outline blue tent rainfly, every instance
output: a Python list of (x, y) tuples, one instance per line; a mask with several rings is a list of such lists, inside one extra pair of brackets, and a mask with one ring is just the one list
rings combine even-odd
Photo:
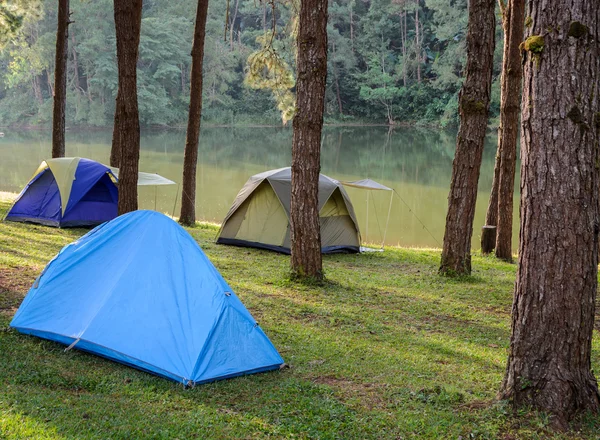
[(96, 228), (77, 241), (68, 245), (47, 265), (26, 296), (10, 325), (20, 332), (59, 342), (187, 385), (193, 385), (241, 375), (278, 369), (284, 361), (268, 338), (192, 237), (174, 221), (162, 214), (152, 211), (137, 211), (119, 217)]
[[(36, 223), (49, 226), (62, 227), (96, 226), (117, 216), (118, 200), (118, 176), (119, 170), (89, 159), (74, 157), (50, 159), (42, 162), (7, 214), (5, 220)], [(170, 185), (175, 183), (156, 174), (139, 172), (138, 177), (138, 185)]]

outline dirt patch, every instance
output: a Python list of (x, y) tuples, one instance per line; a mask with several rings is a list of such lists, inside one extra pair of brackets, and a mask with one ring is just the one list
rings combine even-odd
[(14, 312), (37, 277), (37, 271), (30, 267), (21, 267), (17, 268), (0, 268), (0, 312)]
[(384, 407), (386, 402), (385, 393), (385, 389), (387, 385), (374, 383), (361, 383), (346, 379), (337, 378), (332, 376), (319, 376), (311, 379), (313, 383), (327, 386), (333, 389), (335, 393), (345, 400), (353, 400), (357, 401), (359, 406), (369, 409), (376, 407)]

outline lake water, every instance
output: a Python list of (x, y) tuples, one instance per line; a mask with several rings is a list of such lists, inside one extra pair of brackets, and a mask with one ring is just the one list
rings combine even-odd
[[(386, 243), (414, 247), (440, 247), (443, 236), (452, 163), (455, 147), (455, 132), (426, 129), (398, 128), (390, 132), (386, 127), (326, 127), (323, 134), (322, 157), (322, 173), (339, 180), (354, 180), (370, 178), (396, 190), (399, 197), (394, 196)], [(197, 219), (220, 223), (239, 190), (251, 175), (270, 169), (289, 166), (291, 158), (291, 128), (210, 128), (202, 128), (197, 179)], [(19, 192), (29, 179), (41, 161), (51, 156), (51, 131), (19, 133), (8, 129), (0, 142), (0, 191)], [(156, 132), (144, 132), (141, 139), (140, 170), (160, 174), (176, 182), (181, 182), (185, 133), (182, 129)], [(360, 225), (363, 241), (381, 244), (391, 193), (382, 191), (370, 191), (367, 214), (367, 191), (348, 188)], [(112, 131), (67, 132), (66, 156), (81, 156), (108, 164)], [(487, 138), (481, 173), (472, 247), (479, 248), (480, 231), (484, 221), (493, 174), (496, 136), (492, 132)], [(176, 186), (152, 188), (146, 187), (140, 189), (140, 208), (156, 209), (162, 212), (179, 214), (181, 194)], [(517, 247), (518, 227), (518, 201), (516, 197), (513, 246)]]

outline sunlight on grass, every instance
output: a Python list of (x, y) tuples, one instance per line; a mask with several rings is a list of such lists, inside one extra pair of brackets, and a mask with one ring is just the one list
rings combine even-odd
[[(440, 250), (388, 248), (382, 253), (325, 256), (324, 264), (327, 280), (322, 286), (298, 284), (288, 281), (289, 257), (261, 250), (215, 245), (216, 224), (198, 223), (190, 232), (260, 324), (291, 368), (184, 389), (180, 385), (76, 350), (65, 353), (63, 346), (11, 331), (0, 331), (0, 437), (11, 439), (34, 438), (288, 438), (374, 439), (393, 438), (437, 439), (442, 438), (594, 438), (600, 428), (598, 416), (584, 418), (567, 434), (551, 434), (547, 416), (525, 412), (513, 419), (504, 402), (494, 402), (504, 371), (510, 335), (510, 312), (516, 265), (477, 255), (473, 257), (474, 276), (458, 280), (437, 276)], [(45, 264), (64, 246), (87, 232), (81, 229), (56, 229), (17, 223), (0, 223), (0, 328), (6, 328), (19, 303)], [(592, 365), (600, 368), (599, 338), (595, 332)], [(0, 194), (0, 211), (8, 208), (10, 197)]]
[(3, 409), (2, 401), (0, 399), (0, 437), (3, 438), (51, 440), (56, 440), (64, 438), (57, 433), (56, 429), (48, 426), (48, 420), (43, 420), (39, 421), (21, 414), (15, 414)]

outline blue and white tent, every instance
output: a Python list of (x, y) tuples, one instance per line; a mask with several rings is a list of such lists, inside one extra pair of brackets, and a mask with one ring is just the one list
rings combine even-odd
[(137, 211), (119, 217), (94, 229), (77, 241), (65, 247), (45, 268), (25, 298), (10, 325), (23, 333), (51, 340), (114, 360), (188, 385), (192, 385), (242, 375), (278, 369), (284, 361), (268, 338), (192, 237), (174, 221), (162, 214), (152, 211)]
[[(118, 176), (119, 170), (89, 159), (74, 157), (48, 159), (42, 162), (7, 214), (5, 219), (11, 221), (37, 223), (49, 226), (62, 227), (95, 226), (117, 217), (118, 201)], [(138, 177), (138, 185), (170, 185), (175, 183), (156, 174), (139, 172)]]

